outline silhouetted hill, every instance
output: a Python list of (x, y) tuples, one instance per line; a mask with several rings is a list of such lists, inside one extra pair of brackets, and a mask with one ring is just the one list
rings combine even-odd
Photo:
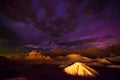
[(16, 63), (11, 59), (1, 56), (0, 57), (0, 67), (8, 67), (13, 65), (14, 64)]

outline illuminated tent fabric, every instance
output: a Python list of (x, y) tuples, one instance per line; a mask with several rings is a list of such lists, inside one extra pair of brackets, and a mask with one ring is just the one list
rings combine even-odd
[(76, 76), (80, 76), (87, 77), (85, 76), (94, 77), (97, 73), (98, 75), (97, 71), (96, 71), (88, 66), (82, 63), (78, 62), (77, 62), (73, 64), (72, 65), (65, 68), (64, 69), (65, 72), (70, 75)]
[(31, 59), (33, 60), (36, 59), (34, 60), (39, 59), (45, 59), (45, 56), (42, 55), (41, 52), (36, 52), (38, 51), (34, 50), (30, 52), (26, 58), (27, 59)]
[(104, 64), (112, 64), (109, 60), (102, 58), (104, 59), (98, 59), (98, 62)]
[(77, 61), (84, 62), (92, 62), (93, 60), (87, 57), (84, 57), (79, 54), (69, 54), (65, 57), (72, 61), (76, 61), (75, 62)]

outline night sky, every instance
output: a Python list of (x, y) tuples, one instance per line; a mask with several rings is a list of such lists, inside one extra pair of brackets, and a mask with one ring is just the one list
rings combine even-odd
[(0, 0), (0, 46), (7, 45), (17, 45), (17, 43), (21, 44), (22, 45), (25, 43), (29, 42), (29, 45), (34, 43), (35, 42), (41, 42), (43, 43), (47, 41), (54, 41), (55, 44), (57, 40), (58, 41), (63, 42), (76, 41), (80, 41), (82, 45), (87, 46), (91, 46), (104, 47), (112, 44), (118, 41), (120, 41), (120, 1), (118, 0)]

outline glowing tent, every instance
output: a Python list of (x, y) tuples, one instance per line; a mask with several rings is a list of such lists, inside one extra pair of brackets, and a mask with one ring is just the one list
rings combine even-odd
[(36, 60), (41, 59), (45, 59), (45, 56), (40, 53), (42, 52), (36, 52), (38, 51), (35, 50), (31, 51), (28, 55), (27, 57), (26, 55), (26, 59), (29, 60)]
[(64, 69), (65, 72), (70, 75), (76, 76), (89, 77), (95, 77), (96, 74), (98, 74), (97, 71), (96, 71), (88, 66), (82, 63), (78, 62), (77, 62), (72, 65), (65, 68)]
[(98, 62), (102, 64), (112, 64), (109, 60), (102, 58), (104, 59), (98, 59)]

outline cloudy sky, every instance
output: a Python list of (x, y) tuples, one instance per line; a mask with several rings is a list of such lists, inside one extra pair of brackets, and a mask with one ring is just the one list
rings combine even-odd
[(0, 43), (5, 42), (4, 40), (7, 40), (7, 43), (11, 44), (17, 44), (13, 42), (26, 42), (28, 41), (32, 43), (33, 42), (58, 40), (59, 41), (74, 41), (79, 40), (85, 44), (90, 44), (90, 46), (94, 45), (100, 47), (106, 46), (110, 44), (114, 43), (120, 40), (120, 1), (118, 0), (0, 0)]

